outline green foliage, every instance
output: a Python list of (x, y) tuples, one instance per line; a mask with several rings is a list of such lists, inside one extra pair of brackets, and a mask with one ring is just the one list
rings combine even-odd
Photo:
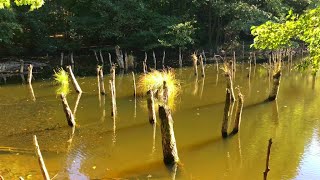
[[(30, 6), (30, 11), (32, 11), (39, 8), (43, 6), (44, 2), (44, 0), (14, 0), (14, 1), (17, 6), (21, 6), (28, 5)], [(10, 1), (11, 0), (0, 0), (0, 9), (7, 8), (9, 8), (11, 4)]]
[(57, 94), (62, 95), (67, 95), (69, 92), (70, 91), (69, 86), (69, 78), (67, 72), (61, 68), (61, 69), (58, 70), (58, 72), (54, 72), (54, 77), (55, 83), (59, 85), (59, 87), (56, 92)]
[(320, 7), (309, 10), (300, 16), (296, 15), (290, 10), (287, 16), (287, 21), (280, 23), (274, 23), (269, 21), (261, 25), (256, 27), (252, 27), (252, 33), (255, 37), (254, 39), (254, 43), (252, 46), (258, 49), (263, 49), (276, 50), (285, 48), (292, 45), (293, 40), (299, 40), (304, 42), (307, 44), (310, 55), (308, 59), (298, 66), (299, 69), (305, 69), (310, 66), (314, 74), (317, 72), (320, 66)]
[(185, 47), (185, 46), (190, 44), (194, 44), (194, 40), (193, 38), (195, 31), (195, 29), (193, 25), (196, 22), (192, 21), (188, 21), (188, 22), (181, 23), (170, 26), (169, 26), (165, 36), (164, 35), (164, 39), (159, 39), (159, 41), (163, 46), (170, 47)]

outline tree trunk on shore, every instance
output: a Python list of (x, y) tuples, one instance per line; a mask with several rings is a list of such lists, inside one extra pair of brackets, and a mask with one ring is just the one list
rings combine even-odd
[(162, 68), (164, 68), (165, 64), (165, 59), (166, 53), (164, 49), (163, 53), (162, 62)]
[(118, 64), (120, 69), (124, 69), (124, 64), (123, 55), (122, 51), (121, 51), (119, 46), (117, 45), (115, 48), (117, 59)]
[(157, 68), (157, 64), (155, 52), (153, 50), (153, 55), (154, 67), (155, 71)]
[(181, 69), (182, 65), (182, 49), (183, 48), (179, 47), (179, 66)]
[(63, 109), (66, 116), (66, 121), (67, 119), (68, 124), (70, 127), (74, 127), (76, 124), (73, 113), (72, 112), (68, 104), (66, 97), (66, 95), (62, 94), (60, 96), (62, 101)]

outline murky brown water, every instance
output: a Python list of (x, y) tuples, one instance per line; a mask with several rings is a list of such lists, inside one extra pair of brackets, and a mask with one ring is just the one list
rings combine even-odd
[[(268, 96), (269, 84), (266, 71), (260, 66), (252, 70), (251, 81), (247, 77), (248, 69), (239, 64), (235, 84), (240, 86), (245, 97), (245, 102), (240, 133), (228, 139), (221, 139), (221, 131), (225, 94), (225, 80), (220, 70), (218, 77), (214, 65), (208, 65), (206, 69), (206, 79), (199, 78), (197, 82), (191, 68), (177, 69), (176, 74), (181, 81), (182, 91), (178, 99), (176, 110), (173, 114), (175, 132), (179, 154), (182, 165), (176, 172), (167, 170), (162, 161), (161, 136), (159, 124), (155, 129), (149, 124), (145, 99), (134, 100), (131, 74), (125, 75), (118, 75), (116, 80), (118, 116), (115, 121), (111, 118), (110, 95), (99, 101), (96, 76), (78, 79), (84, 91), (80, 99), (76, 113), (76, 120), (78, 125), (72, 137), (72, 131), (67, 125), (60, 100), (55, 94), (55, 86), (50, 82), (33, 82), (33, 89), (35, 96), (35, 102), (28, 85), (0, 85), (0, 121), (1, 125), (0, 138), (0, 174), (6, 179), (17, 179), (20, 175), (26, 179), (42, 179), (38, 163), (33, 151), (32, 136), (37, 135), (39, 143), (49, 174), (56, 179), (110, 179), (115, 178), (138, 179), (240, 179), (262, 179), (265, 163), (268, 140), (271, 136), (274, 142), (272, 146), (269, 179), (320, 179), (320, 128), (319, 113), (320, 99), (319, 92), (320, 85), (317, 81), (313, 87), (311, 75), (286, 70), (284, 71), (277, 103), (260, 103)], [(73, 92), (67, 98), (73, 111), (77, 98), (77, 94)]]

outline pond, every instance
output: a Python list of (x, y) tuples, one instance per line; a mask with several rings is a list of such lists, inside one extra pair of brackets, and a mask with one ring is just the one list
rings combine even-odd
[[(58, 179), (199, 179), (232, 179), (236, 180), (263, 179), (263, 173), (265, 169), (268, 142), (269, 138), (274, 138), (271, 150), (269, 179), (320, 179), (320, 124), (319, 117), (320, 95), (320, 85), (318, 81), (314, 83), (311, 75), (284, 68), (277, 102), (263, 102), (268, 96), (271, 86), (267, 71), (261, 65), (253, 66), (250, 78), (248, 78), (248, 65), (238, 63), (234, 86), (240, 86), (245, 99), (240, 132), (234, 136), (225, 139), (221, 138), (221, 128), (224, 108), (226, 81), (221, 69), (218, 73), (214, 64), (206, 66), (206, 77), (197, 79), (190, 67), (175, 70), (176, 76), (181, 81), (181, 91), (178, 97), (172, 116), (174, 120), (174, 128), (181, 165), (172, 171), (167, 169), (162, 160), (162, 154), (161, 135), (159, 123), (154, 127), (149, 124), (147, 111), (146, 98), (133, 98), (132, 74), (117, 74), (116, 80), (117, 102), (118, 115), (115, 120), (111, 117), (111, 100), (109, 91), (105, 96), (99, 96), (96, 76), (77, 79), (84, 92), (80, 98), (74, 90), (67, 97), (72, 111), (76, 110), (75, 117), (78, 125), (74, 132), (68, 127), (59, 97), (55, 95), (56, 87), (51, 80), (40, 80), (33, 82), (34, 97), (28, 85), (14, 84), (0, 85), (0, 121), (1, 125), (0, 138), (0, 174), (6, 179), (16, 179), (20, 176), (26, 179), (42, 179), (40, 168), (35, 155), (32, 139), (33, 135), (37, 135), (40, 148), (51, 178)], [(107, 90), (110, 77), (106, 74), (105, 85)]]

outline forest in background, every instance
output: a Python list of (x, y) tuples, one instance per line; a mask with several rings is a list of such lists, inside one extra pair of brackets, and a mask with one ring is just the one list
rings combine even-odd
[(57, 55), (61, 52), (69, 52), (73, 51), (89, 54), (91, 50), (99, 49), (106, 50), (114, 50), (116, 44), (129, 51), (147, 51), (153, 49), (176, 49), (180, 47), (192, 49), (204, 49), (209, 52), (218, 52), (222, 49), (226, 50), (239, 48), (243, 42), (248, 46), (254, 41), (249, 29), (253, 26), (259, 25), (269, 20), (276, 22), (285, 21), (290, 9), (297, 14), (302, 14), (305, 10), (315, 8), (319, 2), (315, 0), (246, 0), (242, 1), (234, 0), (110, 0), (47, 0), (41, 8), (30, 11), (30, 6), (18, 6), (12, 3), (10, 8), (0, 9), (0, 57), (13, 56), (32, 56)]

